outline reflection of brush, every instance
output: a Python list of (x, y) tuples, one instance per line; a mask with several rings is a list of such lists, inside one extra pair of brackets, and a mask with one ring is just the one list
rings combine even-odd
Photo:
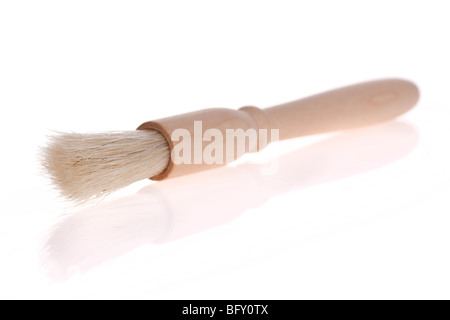
[[(106, 201), (96, 206), (83, 209), (67, 215), (56, 224), (47, 238), (47, 243), (42, 256), (44, 265), (48, 265), (51, 276), (63, 280), (73, 272), (83, 273), (106, 261), (116, 258), (142, 245), (150, 243), (161, 244), (169, 242), (225, 224), (235, 219), (251, 208), (257, 208), (278, 195), (370, 171), (399, 160), (411, 152), (417, 144), (418, 135), (414, 127), (398, 120), (383, 124), (339, 133), (279, 157), (279, 171), (272, 175), (262, 175), (266, 165), (245, 163), (235, 167), (230, 166), (219, 170), (200, 173), (194, 178), (187, 176), (176, 179), (170, 179), (142, 188), (138, 193), (112, 201)], [(276, 232), (277, 225), (272, 225), (264, 231), (270, 233)], [(320, 208), (320, 205), (309, 210), (313, 212)], [(341, 195), (350, 199), (352, 194)], [(330, 154), (333, 160), (329, 161)]]
[[(244, 135), (244, 150), (249, 151), (259, 150), (266, 145), (266, 138), (260, 134), (278, 128), (280, 140), (302, 136), (364, 126), (392, 119), (413, 107), (418, 100), (418, 89), (413, 83), (404, 80), (390, 79), (363, 83), (335, 90), (263, 110), (253, 107), (244, 107), (239, 110), (217, 109), (209, 109), (144, 123), (135, 131), (81, 134), (73, 133), (62, 133), (52, 137), (44, 152), (43, 164), (51, 176), (53, 183), (60, 188), (64, 196), (77, 202), (82, 202), (98, 196), (104, 195), (142, 179), (149, 178), (156, 180), (179, 176), (200, 171), (226, 163), (240, 156), (242, 152), (236, 151), (240, 141), (235, 142), (236, 135), (232, 136), (232, 149), (228, 149), (230, 142), (225, 140), (230, 130), (247, 133), (253, 130), (257, 133), (252, 144), (251, 135)], [(209, 152), (214, 142), (213, 161), (201, 158)], [(181, 142), (190, 147), (182, 150), (177, 156), (175, 151)], [(193, 153), (193, 161), (178, 161), (189, 159), (187, 153)], [(234, 152), (230, 158), (230, 150)]]

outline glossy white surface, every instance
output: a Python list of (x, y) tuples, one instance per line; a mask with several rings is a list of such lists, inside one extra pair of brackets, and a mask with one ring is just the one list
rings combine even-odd
[[(0, 89), (1, 123), (0, 298), (120, 298), (183, 299), (418, 298), (449, 298), (450, 193), (450, 103), (448, 84), (450, 47), (447, 40), (450, 23), (446, 2), (380, 1), (371, 5), (358, 1), (319, 1), (312, 3), (293, 1), (228, 1), (220, 5), (210, 1), (129, 2), (95, 1), (62, 2), (58, 1), (0, 2)], [(416, 109), (394, 122), (346, 132), (286, 141), (224, 169), (158, 183), (143, 180), (97, 203), (78, 209), (59, 199), (40, 172), (36, 154), (51, 130), (92, 131), (133, 129), (144, 121), (207, 107), (270, 106), (340, 86), (382, 77), (403, 77), (418, 83), (422, 96)], [(260, 171), (278, 157), (280, 170), (274, 175), (264, 175)]]

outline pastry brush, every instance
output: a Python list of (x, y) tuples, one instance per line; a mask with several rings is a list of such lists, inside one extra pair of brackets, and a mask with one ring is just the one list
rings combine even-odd
[[(280, 140), (365, 126), (374, 124), (392, 119), (406, 112), (416, 104), (419, 94), (417, 87), (411, 82), (399, 79), (384, 79), (348, 86), (265, 109), (249, 106), (243, 107), (238, 110), (218, 108), (202, 110), (143, 123), (135, 131), (125, 131), (90, 133), (59, 133), (51, 137), (43, 150), (43, 158), (42, 163), (54, 184), (64, 197), (77, 203), (82, 203), (107, 194), (143, 179), (161, 180), (185, 175), (224, 165), (236, 159), (245, 152), (259, 151), (271, 140)], [(236, 132), (243, 133), (243, 148), (239, 149), (239, 141), (235, 142)], [(202, 156), (211, 155), (207, 160)], [(255, 131), (256, 135), (248, 134)]]

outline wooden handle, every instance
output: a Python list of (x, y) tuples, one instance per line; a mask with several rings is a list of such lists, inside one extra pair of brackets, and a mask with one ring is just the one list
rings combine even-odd
[(396, 79), (389, 79), (362, 83), (330, 91), (270, 108), (264, 110), (270, 119), (273, 127), (280, 129), (280, 139), (285, 139), (308, 135), (365, 126), (392, 119), (411, 109), (417, 102), (419, 95), (418, 89), (412, 82)]
[[(139, 126), (137, 130), (156, 130), (162, 133), (167, 140), (171, 151), (171, 159), (165, 171), (150, 179), (157, 180), (189, 174), (224, 165), (242, 155), (234, 145), (233, 152), (228, 152), (227, 148), (229, 140), (227, 136), (227, 131), (234, 130), (261, 132), (261, 129), (279, 129), (279, 139), (285, 139), (314, 134), (364, 126), (392, 119), (412, 108), (417, 101), (419, 95), (417, 87), (412, 83), (404, 80), (390, 79), (363, 83), (338, 89), (263, 110), (255, 107), (244, 107), (238, 110), (222, 109), (208, 109), (175, 116), (159, 120), (146, 122)], [(219, 134), (223, 146), (220, 163), (206, 163), (202, 156), (211, 146), (208, 142), (216, 141), (217, 137), (207, 137), (211, 130)], [(179, 149), (181, 140), (189, 147), (181, 153), (188, 151), (190, 159), (189, 163), (174, 161), (173, 153)], [(261, 143), (259, 134), (252, 145), (251, 139), (245, 140), (245, 150), (250, 152), (260, 150), (267, 143)]]

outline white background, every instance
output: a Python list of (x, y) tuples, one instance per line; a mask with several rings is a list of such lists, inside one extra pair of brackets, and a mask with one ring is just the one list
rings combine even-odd
[[(1, 123), (0, 298), (116, 298), (289, 299), (450, 298), (450, 213), (449, 194), (450, 188), (449, 7), (446, 1), (23, 1), (1, 1), (0, 6), (0, 91)], [(385, 77), (409, 78), (421, 88), (421, 98), (416, 108), (395, 122), (337, 134), (293, 140), (278, 145), (249, 163), (159, 184), (143, 180), (89, 207), (78, 208), (60, 199), (41, 172), (36, 154), (52, 130), (86, 132), (91, 131), (132, 130), (144, 121), (209, 107), (271, 106), (344, 85)], [(255, 161), (280, 155), (280, 172), (274, 176), (262, 176)]]

